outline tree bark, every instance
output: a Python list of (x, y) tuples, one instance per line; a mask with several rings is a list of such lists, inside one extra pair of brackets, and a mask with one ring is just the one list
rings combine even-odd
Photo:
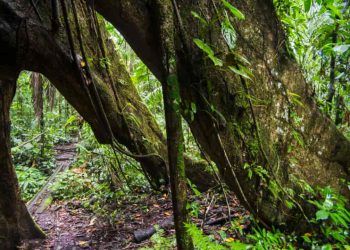
[(44, 110), (43, 89), (43, 81), (42, 76), (38, 73), (33, 72), (31, 75), (32, 93), (32, 98), (37, 125), (39, 127), (41, 135), (40, 138), (40, 145), (41, 157), (45, 156), (44, 155), (44, 144), (45, 140), (44, 127)]
[(160, 27), (160, 33), (159, 35), (162, 40), (162, 47), (163, 62), (166, 66), (166, 81), (164, 78), (162, 83), (166, 125), (170, 180), (171, 190), (177, 246), (177, 250), (190, 250), (194, 249), (192, 240), (186, 229), (186, 223), (190, 223), (187, 207), (187, 180), (185, 171), (184, 156), (184, 140), (182, 126), (182, 120), (180, 108), (181, 99), (176, 64), (174, 60), (176, 55), (175, 52), (175, 43), (176, 31), (174, 26), (175, 20), (171, 14), (175, 11), (174, 10), (171, 0), (156, 3), (159, 8), (159, 13), (158, 20)]
[[(310, 211), (308, 204), (298, 197), (305, 187), (304, 182), (314, 188), (329, 185), (349, 197), (349, 193), (342, 180), (349, 180), (350, 160), (348, 156), (350, 152), (350, 143), (336, 128), (332, 121), (321, 113), (313, 100), (311, 91), (293, 57), (287, 53), (284, 33), (276, 14), (272, 1), (251, 0), (247, 1), (237, 0), (230, 2), (245, 14), (245, 20), (241, 22), (231, 16), (236, 38), (234, 51), (249, 60), (253, 74), (252, 81), (245, 80), (240, 76), (222, 68), (215, 67), (193, 42), (192, 38), (200, 38), (215, 50), (215, 54), (227, 66), (236, 66), (238, 59), (229, 49), (222, 34), (222, 27), (218, 20), (218, 12), (224, 13), (225, 9), (220, 0), (206, 1), (188, 1), (176, 0), (182, 25), (177, 25), (177, 29), (182, 29), (182, 37), (178, 37), (177, 56), (180, 87), (183, 102), (196, 104), (197, 112), (193, 121), (185, 116), (190, 125), (192, 132), (206, 152), (217, 165), (225, 181), (237, 194), (245, 206), (267, 223), (280, 225), (298, 221), (303, 222)], [(160, 28), (155, 21), (158, 11), (151, 1), (141, 0), (137, 1), (125, 0), (121, 1), (103, 0), (95, 3), (97, 11), (115, 26), (123, 35), (139, 56), (159, 79), (164, 79), (165, 67), (160, 63), (163, 55), (159, 49), (162, 42), (158, 34)], [(192, 15), (191, 11), (198, 13), (210, 24), (206, 28)], [(257, 173), (261, 166), (268, 173), (265, 177)], [(251, 178), (248, 170), (255, 173)]]
[(38, 73), (34, 73), (34, 71), (31, 75), (32, 94), (32, 98), (34, 109), (35, 116), (37, 120), (37, 123), (40, 124), (43, 119), (44, 112), (43, 109), (43, 83), (41, 75)]
[(184, 142), (182, 128), (181, 114), (179, 108), (180, 99), (179, 84), (176, 75), (172, 74), (169, 74), (168, 81), (163, 84), (163, 89), (165, 113), (166, 120), (167, 142), (168, 148), (169, 170), (171, 189), (172, 200), (174, 215), (174, 222), (176, 231), (177, 249), (182, 250), (189, 250), (193, 249), (193, 243), (189, 235), (186, 230), (185, 224), (190, 222), (189, 219), (187, 209), (187, 181), (183, 154), (184, 152)]
[[(327, 101), (329, 104), (329, 111), (330, 115), (332, 110), (333, 104), (333, 100), (335, 93), (335, 89), (336, 81), (335, 77), (336, 69), (336, 60), (337, 58), (335, 52), (332, 51), (331, 54), (332, 52), (330, 59), (330, 74), (329, 81), (328, 94)], [(332, 34), (332, 48), (334, 48), (336, 46), (338, 38), (338, 32), (339, 26), (337, 23)]]
[[(28, 2), (18, 0), (16, 1), (1, 1), (4, 16), (1, 21), (13, 27), (9, 30), (3, 29), (4, 49), (4, 55), (3, 59), (8, 58), (7, 67), (11, 68), (10, 61), (14, 65), (20, 64), (20, 68), (42, 73), (52, 82), (61, 93), (83, 117), (91, 126), (98, 140), (102, 143), (111, 143), (111, 139), (107, 129), (101, 118), (101, 113), (95, 111), (94, 106), (88, 96), (82, 80), (69, 52), (70, 51), (64, 26), (55, 33), (51, 30), (50, 19), (51, 21), (50, 2), (39, 2), (37, 8), (44, 20), (44, 24), (38, 20), (35, 12), (21, 13), (20, 9), (31, 9)], [(100, 25), (103, 41), (106, 46), (107, 60), (111, 66), (112, 76), (116, 91), (120, 97), (122, 106), (118, 107), (106, 70), (102, 67), (101, 60), (103, 60), (98, 44), (95, 25), (89, 12), (83, 1), (78, 1), (77, 3), (85, 50), (88, 58), (94, 58), (90, 63), (95, 84), (115, 137), (119, 142), (127, 147), (133, 154), (148, 155), (147, 157), (137, 158), (145, 171), (156, 185), (167, 182), (166, 159), (167, 152), (165, 139), (159, 127), (154, 118), (139, 96), (113, 44), (108, 38), (104, 26)], [(204, 161), (194, 161), (186, 156), (186, 163), (190, 178), (198, 185), (200, 189), (205, 189), (213, 185), (213, 176), (204, 170), (207, 165)], [(78, 47), (76, 28), (74, 24), (70, 5), (68, 4), (70, 22), (76, 45), (75, 51), (81, 59), (81, 52)], [(17, 45), (22, 49), (16, 52), (17, 48), (15, 43), (16, 39), (21, 42)], [(90, 83), (88, 87), (92, 93), (93, 87)], [(202, 169), (201, 173), (197, 174), (198, 169)], [(61, 20), (61, 26), (65, 23)]]
[(26, 208), (24, 203), (21, 199), (16, 176), (11, 157), (10, 130), (10, 116), (9, 112), (11, 103), (15, 92), (16, 81), (18, 72), (14, 73), (8, 76), (4, 74), (0, 76), (0, 146), (0, 198), (0, 249), (15, 249), (21, 238), (29, 238), (33, 237), (37, 238), (45, 236), (44, 235), (32, 220)]
[(53, 111), (54, 107), (55, 107), (56, 91), (55, 87), (53, 85), (49, 84), (47, 90), (46, 95), (48, 107), (48, 110)]

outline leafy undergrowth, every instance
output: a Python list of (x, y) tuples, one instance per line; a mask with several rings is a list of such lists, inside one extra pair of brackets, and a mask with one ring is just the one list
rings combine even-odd
[[(14, 143), (16, 146), (12, 148), (13, 157), (14, 163), (16, 167), (16, 171), (20, 186), (23, 200), (28, 202), (36, 194), (45, 183), (54, 168), (54, 162), (55, 160), (53, 156), (52, 144), (48, 144), (44, 146), (45, 154), (42, 155), (39, 149), (40, 147), (37, 142), (34, 141), (27, 143), (15, 138)], [(33, 135), (26, 135), (26, 136), (35, 138), (37, 136)]]
[[(152, 190), (147, 180), (134, 162), (120, 155), (116, 159), (112, 150), (108, 147), (98, 145), (94, 138), (87, 136), (85, 140), (81, 141), (78, 145), (79, 152), (77, 161), (70, 170), (60, 175), (59, 180), (52, 188), (53, 192), (53, 198), (57, 201), (72, 201), (76, 207), (81, 207), (109, 225), (108, 236), (111, 241), (117, 241), (118, 247), (130, 245), (135, 249), (173, 249), (175, 244), (174, 231), (173, 227), (160, 229), (148, 240), (139, 244), (134, 242), (134, 232), (139, 229), (143, 229), (159, 224), (167, 218), (172, 218), (172, 208), (170, 198), (166, 189), (161, 192), (156, 192)], [(201, 194), (192, 183), (188, 207), (192, 223), (186, 226), (194, 241), (196, 248), (200, 250), (221, 249), (350, 249), (349, 236), (350, 214), (346, 207), (347, 201), (329, 187), (317, 191), (309, 190), (310, 194), (308, 202), (315, 211), (313, 218), (309, 218), (310, 222), (308, 232), (298, 233), (280, 229), (274, 229), (268, 230), (260, 226), (240, 204), (234, 194), (224, 190), (229, 204), (229, 210), (222, 188), (217, 188)], [(90, 133), (89, 128), (84, 126), (82, 133)], [(231, 220), (226, 219), (229, 215)]]
[(43, 102), (40, 108), (42, 111), (42, 121), (36, 116), (33, 107), (35, 106), (34, 99), (31, 76), (31, 72), (23, 71), (20, 75), (17, 84), (17, 92), (11, 106), (11, 150), (13, 161), (19, 181), (22, 197), (24, 201), (29, 201), (40, 189), (45, 183), (48, 178), (56, 168), (55, 161), (55, 145), (70, 141), (78, 133), (77, 118), (76, 112), (72, 109), (49, 82), (44, 78), (42, 83), (44, 92), (41, 94), (43, 98)]
[[(230, 207), (231, 221), (228, 220), (229, 210), (221, 190), (211, 190), (205, 193), (200, 193), (193, 186), (188, 207), (191, 217), (191, 224), (187, 225), (188, 230), (194, 241), (196, 248), (201, 250), (232, 249), (350, 249), (349, 238), (350, 212), (346, 209), (346, 200), (329, 188), (325, 188), (318, 191), (315, 199), (307, 201), (315, 208), (316, 214), (310, 221), (310, 228), (307, 233), (285, 232), (278, 229), (268, 230), (258, 225), (245, 209), (239, 203), (236, 197), (231, 193), (227, 194)], [(119, 188), (107, 185), (101, 176), (92, 174), (94, 168), (90, 164), (84, 163), (83, 165), (76, 167), (61, 175), (61, 181), (52, 187), (55, 200), (69, 200), (74, 199), (73, 203), (90, 211), (103, 221), (107, 221), (110, 227), (127, 235), (124, 242), (117, 243), (123, 245), (131, 244), (137, 249), (171, 249), (175, 248), (174, 228), (159, 229), (150, 239), (140, 244), (134, 243), (133, 233), (137, 230), (157, 225), (166, 218), (171, 218), (172, 214), (171, 202), (167, 192), (154, 192), (146, 185), (146, 181), (141, 185), (136, 185), (140, 180), (131, 183), (130, 189), (121, 182)]]
[(24, 201), (29, 201), (40, 189), (45, 183), (45, 182), (47, 178), (48, 177), (39, 170), (35, 168), (30, 168), (21, 166), (17, 166), (16, 169), (18, 180), (20, 184), (20, 189), (23, 190), (22, 193), (22, 197)]
[[(147, 180), (134, 162), (119, 155), (117, 159), (110, 148), (98, 145), (94, 138), (90, 136), (81, 141), (78, 145), (78, 159), (68, 171), (60, 174), (57, 182), (51, 187), (54, 202), (44, 214), (43, 223), (59, 220), (54, 226), (46, 226), (50, 237), (45, 244), (51, 245), (62, 238), (56, 236), (56, 231), (72, 231), (72, 239), (67, 239), (77, 245), (87, 245), (93, 249), (106, 245), (116, 249), (128, 247), (132, 249), (175, 249), (174, 227), (161, 228), (149, 239), (137, 244), (134, 239), (135, 231), (155, 226), (172, 217), (172, 207), (170, 198), (166, 189), (161, 192), (156, 192), (152, 190)], [(252, 217), (239, 203), (234, 194), (225, 189), (229, 210), (222, 188), (216, 188), (201, 194), (192, 183), (188, 207), (191, 217), (191, 224), (187, 225), (188, 230), (194, 241), (196, 248), (200, 250), (233, 249), (349, 249), (349, 236), (350, 214), (346, 207), (347, 201), (328, 187), (313, 193), (312, 199), (308, 201), (315, 209), (315, 214), (310, 221), (310, 229), (305, 233), (288, 232), (277, 229), (268, 230), (258, 225)], [(38, 191), (48, 176), (38, 167), (23, 167), (19, 165), (17, 170), (24, 198), (29, 199)], [(89, 128), (84, 126), (82, 133), (90, 133)], [(62, 218), (54, 217), (58, 212)], [(78, 235), (85, 235), (84, 239), (79, 238)]]

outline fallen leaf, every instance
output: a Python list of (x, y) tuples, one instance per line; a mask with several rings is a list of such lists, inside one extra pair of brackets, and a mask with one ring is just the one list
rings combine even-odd
[(225, 242), (226, 242), (230, 243), (234, 241), (235, 239), (231, 237), (227, 238), (226, 237)]
[(89, 226), (91, 226), (95, 225), (97, 219), (98, 218), (94, 217), (90, 220)]
[(309, 237), (313, 236), (312, 235), (311, 233), (305, 233), (304, 236)]
[(72, 173), (73, 172), (77, 174), (82, 174), (86, 172), (86, 167), (85, 169), (84, 163), (83, 165), (77, 168), (72, 169)]
[(89, 245), (90, 245), (88, 241), (79, 241), (78, 244), (79, 246), (85, 248), (89, 247)]

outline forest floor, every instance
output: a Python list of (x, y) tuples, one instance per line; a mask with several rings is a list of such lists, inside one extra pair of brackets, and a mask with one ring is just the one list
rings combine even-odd
[[(148, 194), (142, 193), (126, 198), (115, 204), (114, 211), (119, 211), (112, 221), (106, 217), (98, 216), (84, 207), (79, 200), (51, 202), (49, 186), (56, 181), (54, 174), (49, 180), (49, 184), (44, 187), (35, 200), (35, 204), (29, 204), (29, 209), (35, 220), (47, 235), (45, 240), (24, 241), (19, 249), (50, 249), (59, 250), (82, 249), (132, 249), (151, 248), (154, 243), (150, 237), (156, 231), (154, 225), (160, 225), (163, 229), (163, 236), (173, 236), (174, 232), (172, 220), (172, 207), (170, 197), (164, 193), (154, 193)], [(227, 198), (230, 205), (230, 213), (225, 199), (213, 192), (209, 192), (199, 197), (190, 195), (191, 204), (194, 204), (192, 210), (196, 215), (192, 222), (203, 228), (204, 233), (213, 235), (218, 240), (222, 240), (222, 232), (226, 237), (240, 238), (236, 235), (232, 235), (228, 228), (232, 226), (228, 215), (240, 222), (238, 226), (244, 230), (250, 227), (249, 214), (239, 203), (234, 195), (228, 194)], [(65, 171), (70, 167), (76, 155), (74, 142), (56, 147), (56, 154), (57, 172)], [(172, 249), (170, 247), (160, 249)]]

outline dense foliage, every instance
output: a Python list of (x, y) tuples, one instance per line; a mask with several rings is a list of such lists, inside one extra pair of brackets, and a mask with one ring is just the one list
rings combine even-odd
[[(112, 221), (118, 212), (114, 205), (118, 200), (136, 198), (135, 190), (137, 194), (150, 192), (151, 187), (136, 161), (124, 155), (114, 152), (112, 148), (97, 142), (88, 124), (82, 122), (81, 118), (51, 85), (47, 80), (43, 80), (43, 107), (43, 120), (39, 122), (33, 109), (35, 94), (32, 87), (31, 72), (22, 72), (18, 82), (17, 94), (11, 108), (12, 130), (12, 151), (23, 199), (27, 202), (39, 191), (55, 168), (55, 157), (54, 146), (77, 138), (78, 158), (68, 171), (60, 174), (59, 180), (52, 188), (54, 200), (78, 200), (89, 210)], [(336, 125), (350, 138), (350, 13), (349, 2), (341, 0), (306, 0), (291, 1), (274, 0), (287, 34), (288, 48), (302, 68), (322, 111), (335, 121)], [(346, 208), (347, 201), (340, 194), (336, 194), (330, 187), (318, 190), (309, 190), (308, 202), (315, 208), (315, 215), (309, 222), (311, 228), (301, 234), (280, 229), (265, 229), (251, 217), (253, 226), (243, 231), (239, 219), (232, 221), (230, 228), (224, 228), (220, 231), (221, 239), (217, 240), (210, 235), (205, 235), (195, 224), (188, 224), (187, 227), (197, 249), (295, 249), (299, 248), (310, 249), (350, 249), (350, 213)], [(111, 24), (106, 23), (106, 27), (119, 52), (143, 100), (151, 111), (164, 131), (164, 111), (160, 84)], [(187, 125), (184, 124), (186, 152), (194, 158), (200, 157), (201, 153)], [(223, 62), (215, 56), (215, 50), (198, 37), (192, 41), (205, 53), (215, 66), (224, 67)], [(171, 248), (174, 244), (174, 238), (164, 236), (161, 229), (152, 239), (154, 249)], [(234, 46), (234, 33), (227, 17), (222, 17), (223, 32), (227, 39), (228, 46)], [(227, 12), (239, 19), (243, 19), (244, 15), (227, 1), (223, 0)], [(251, 72), (242, 65), (238, 68), (229, 67), (225, 69), (249, 79)], [(192, 217), (198, 215), (198, 204), (194, 203), (189, 206)], [(202, 196), (194, 186), (192, 192), (203, 200)], [(193, 16), (205, 23), (200, 14), (193, 12)], [(189, 106), (188, 115), (196, 109), (195, 104)], [(216, 192), (225, 191), (225, 186)], [(250, 60), (241, 57), (241, 61)]]
[(43, 127), (41, 127), (38, 120), (35, 116), (33, 106), (33, 90), (30, 72), (22, 72), (19, 78), (16, 95), (11, 108), (12, 128), (11, 133), (13, 158), (17, 173), (19, 178), (24, 200), (29, 200), (40, 188), (45, 183), (45, 179), (50, 176), (55, 167), (53, 146), (71, 139), (69, 119), (75, 112), (51, 85), (46, 81), (43, 82), (43, 91), (41, 94), (45, 96), (44, 108)]
[(348, 1), (338, 0), (323, 0), (314, 1), (310, 0), (300, 1), (280, 1), (276, 0), (275, 2), (287, 34), (287, 39), (290, 51), (295, 57), (299, 64), (302, 68), (309, 83), (314, 88), (314, 93), (319, 105), (325, 113), (329, 115), (344, 132), (349, 133), (349, 124), (350, 94), (349, 84), (350, 32), (350, 28), (349, 24), (350, 10)]

